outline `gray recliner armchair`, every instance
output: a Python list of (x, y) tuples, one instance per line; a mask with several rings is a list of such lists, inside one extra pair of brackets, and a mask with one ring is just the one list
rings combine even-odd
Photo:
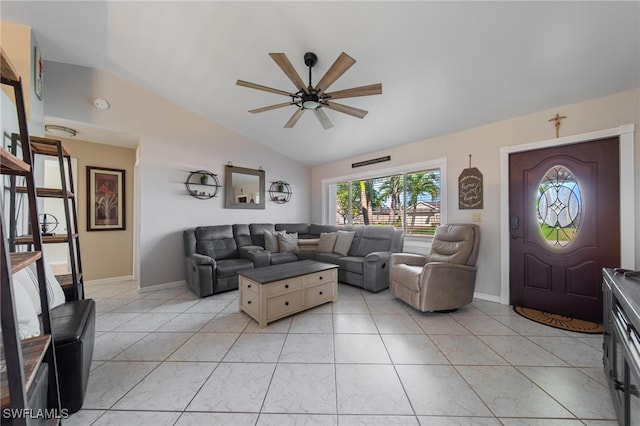
[(449, 224), (440, 226), (436, 229), (430, 253), (426, 256), (406, 253), (397, 253), (392, 255), (390, 261), (390, 291), (393, 296), (404, 301), (413, 307), (423, 312), (434, 311), (449, 311), (454, 310), (472, 302), (477, 272), (476, 264), (480, 240), (480, 228), (474, 224)]

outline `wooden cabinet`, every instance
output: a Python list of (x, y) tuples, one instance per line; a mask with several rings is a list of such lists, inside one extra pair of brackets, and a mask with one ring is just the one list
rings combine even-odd
[[(239, 278), (239, 304), (240, 310), (246, 313), (258, 322), (261, 328), (265, 328), (268, 323), (307, 309), (332, 301), (337, 301), (337, 266), (311, 261), (304, 261), (287, 264), (264, 267), (241, 272)], [(320, 271), (314, 270), (322, 267)]]

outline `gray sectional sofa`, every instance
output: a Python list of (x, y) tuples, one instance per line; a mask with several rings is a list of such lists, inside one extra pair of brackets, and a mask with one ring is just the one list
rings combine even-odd
[[(252, 268), (310, 259), (338, 265), (338, 278), (340, 282), (360, 287), (371, 292), (377, 292), (389, 287), (389, 260), (392, 253), (403, 251), (404, 233), (389, 226), (370, 225), (352, 226), (337, 226), (299, 223), (280, 224), (259, 223), (255, 224), (243, 224), (203, 226), (185, 230), (183, 234), (185, 256), (186, 280), (189, 288), (200, 298), (238, 288), (238, 272)], [(273, 235), (286, 241), (274, 250)], [(332, 245), (330, 240), (335, 237), (337, 243)]]

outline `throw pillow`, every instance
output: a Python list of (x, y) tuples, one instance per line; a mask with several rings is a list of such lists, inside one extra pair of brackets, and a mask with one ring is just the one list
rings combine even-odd
[(280, 252), (279, 248), (278, 235), (281, 232), (273, 232), (265, 230), (264, 232), (265, 244), (265, 250), (274, 253)]
[[(38, 316), (41, 312), (40, 297), (37, 271), (37, 267), (34, 262), (14, 275), (14, 279), (17, 279), (24, 286), (34, 303), (34, 307)], [(49, 264), (44, 259), (47, 294), (50, 310), (65, 303), (65, 295)]]
[(40, 335), (40, 323), (31, 299), (25, 288), (21, 285), (15, 282), (12, 287), (13, 289), (13, 294), (14, 304), (16, 312), (15, 313), (17, 320), (18, 333), (21, 339), (31, 338)]
[(338, 234), (337, 232), (333, 232), (329, 233), (321, 233), (317, 247), (317, 252), (324, 253), (332, 253), (334, 250), (334, 248)]
[(353, 240), (355, 235), (355, 231), (338, 231), (337, 236), (336, 242), (333, 251), (334, 253), (339, 254), (343, 256), (347, 256)]
[(292, 233), (287, 233), (283, 232), (278, 234), (278, 240), (279, 244), (280, 252), (292, 253), (296, 253), (299, 251), (298, 246), (298, 232)]

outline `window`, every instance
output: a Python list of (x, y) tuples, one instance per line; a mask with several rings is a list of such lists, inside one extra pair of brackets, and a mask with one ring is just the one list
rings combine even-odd
[(442, 189), (442, 167), (429, 167), (415, 171), (399, 172), (373, 177), (361, 177), (342, 180), (328, 186), (329, 196), (328, 210), (329, 214), (329, 223), (338, 225), (351, 224), (370, 224), (391, 225), (404, 231), (406, 235), (433, 235), (435, 229), (442, 221), (441, 201)]

